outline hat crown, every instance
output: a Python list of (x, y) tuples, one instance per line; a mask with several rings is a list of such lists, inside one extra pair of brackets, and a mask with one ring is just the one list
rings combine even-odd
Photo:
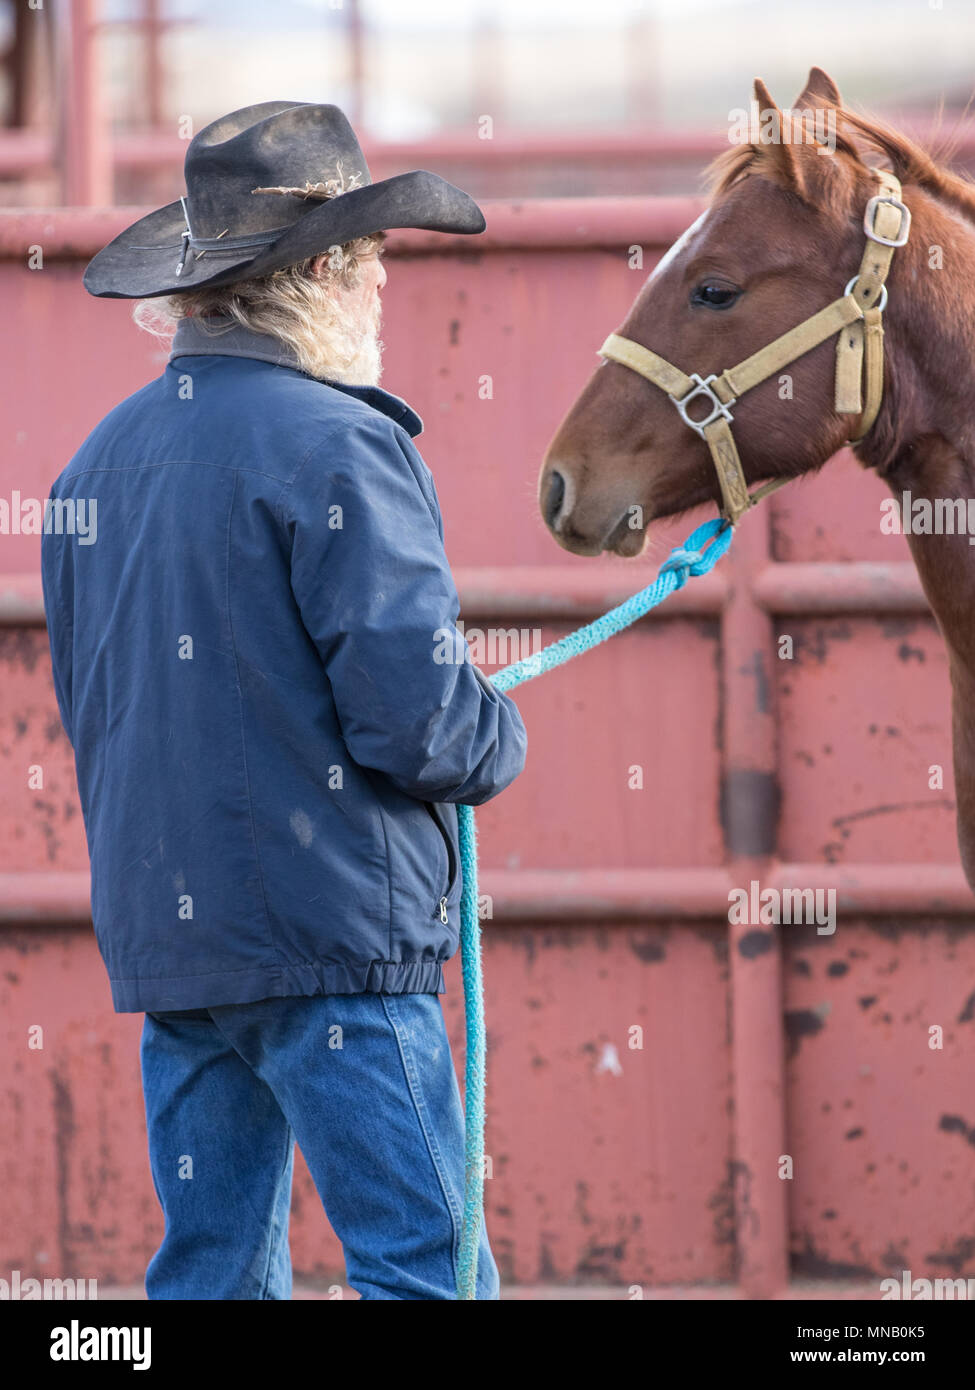
[(194, 237), (211, 238), (269, 231), (291, 224), (320, 204), (324, 191), (254, 193), (255, 188), (308, 190), (336, 179), (343, 186), (366, 187), (372, 180), (358, 140), (342, 110), (333, 105), (286, 102), (268, 102), (234, 111), (205, 127), (192, 139), (185, 158), (186, 204)]

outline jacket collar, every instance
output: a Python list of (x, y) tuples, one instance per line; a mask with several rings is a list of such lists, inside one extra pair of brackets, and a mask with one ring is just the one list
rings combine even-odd
[[(300, 371), (296, 355), (289, 344), (274, 336), (255, 332), (225, 316), (207, 316), (205, 330), (198, 318), (187, 318), (179, 320), (168, 361), (180, 356), (215, 355), (252, 358)], [(422, 420), (404, 400), (377, 386), (353, 385), (331, 379), (322, 379), (324, 384), (354, 397), (396, 421), (414, 438), (423, 430)]]

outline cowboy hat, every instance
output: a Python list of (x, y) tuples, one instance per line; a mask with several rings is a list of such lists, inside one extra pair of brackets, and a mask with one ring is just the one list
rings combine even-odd
[(417, 170), (372, 183), (359, 143), (346, 117), (336, 106), (278, 101), (249, 106), (226, 115), (201, 130), (188, 145), (184, 167), (187, 195), (137, 220), (98, 253), (85, 268), (83, 286), (95, 297), (148, 298), (261, 276), (360, 237), (393, 228), (416, 228), (469, 235), (483, 231), (486, 224), (481, 210), (470, 196), (432, 172)]

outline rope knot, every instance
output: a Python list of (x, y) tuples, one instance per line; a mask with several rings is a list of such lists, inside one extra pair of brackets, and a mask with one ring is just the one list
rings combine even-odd
[(697, 576), (705, 572), (705, 558), (703, 552), (683, 547), (675, 547), (660, 569), (659, 575), (669, 572), (673, 572), (678, 587), (682, 587), (690, 574)]

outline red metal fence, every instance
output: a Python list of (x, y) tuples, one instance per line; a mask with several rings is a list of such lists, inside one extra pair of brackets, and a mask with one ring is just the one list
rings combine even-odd
[[(748, 516), (720, 568), (612, 643), (515, 694), (531, 736), (527, 769), (513, 787), (479, 813), (484, 885), (495, 909), (484, 929), (489, 1034), (487, 1218), (503, 1276), (523, 1284), (605, 1284), (609, 1290), (767, 1296), (834, 1290), (837, 1280), (872, 1298), (884, 1276), (975, 1276), (974, 1119), (968, 1059), (975, 1022), (973, 906), (954, 851), (947, 672), (943, 649), (902, 541), (879, 532), (879, 482), (843, 456)], [(540, 627), (548, 641), (642, 585), (692, 522), (664, 531), (653, 555), (636, 562), (575, 559), (556, 549), (537, 516), (534, 479), (546, 443), (641, 283), (627, 252), (641, 244), (650, 263), (698, 212), (694, 199), (488, 205), (489, 231), (475, 242), (407, 233), (390, 238), (385, 385), (412, 402), (426, 421), (419, 443), (436, 476), (467, 626)], [(162, 1231), (147, 1162), (136, 1044), (142, 1016), (114, 1014), (88, 919), (86, 852), (69, 748), (57, 722), (37, 575), (38, 538), (0, 532), (0, 1030), (6, 1097), (0, 1136), (0, 1270), (137, 1284)], [(5, 401), (0, 498), (41, 497), (86, 433), (121, 397), (160, 371), (166, 354), (131, 325), (125, 303), (92, 301), (79, 284), (83, 261), (136, 214), (131, 210), (0, 214), (0, 276), (8, 331), (0, 348)], [(752, 884), (838, 889), (838, 928), (728, 926), (728, 892)], [(302, 1164), (296, 1174), (292, 1243), (296, 1275), (341, 1279), (341, 1254)], [(460, 1062), (462, 990), (455, 960), (443, 1005)], [(945, 768), (944, 790), (928, 789), (933, 764)], [(43, 268), (28, 269), (29, 247), (43, 249)], [(793, 658), (779, 659), (781, 635), (793, 637)]]

